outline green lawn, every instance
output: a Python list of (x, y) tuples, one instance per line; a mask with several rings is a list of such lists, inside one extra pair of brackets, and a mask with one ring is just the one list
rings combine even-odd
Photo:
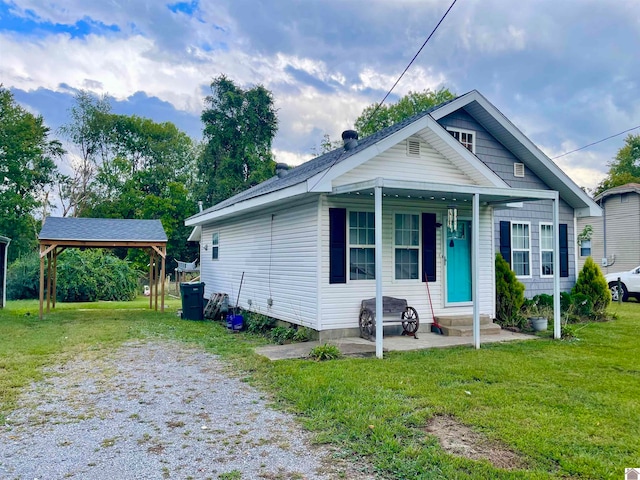
[[(165, 315), (144, 310), (148, 298), (136, 302), (58, 305), (57, 311), (38, 321), (36, 302), (9, 302), (8, 308), (0, 312), (0, 417), (14, 406), (18, 390), (41, 376), (40, 368), (83, 349), (112, 348), (129, 339), (158, 336), (199, 343), (204, 347), (229, 359), (253, 382), (273, 393), (275, 403), (298, 414), (302, 423), (315, 433), (319, 442), (331, 442), (353, 454), (354, 460), (373, 464), (377, 472), (385, 478), (411, 479), (416, 478), (569, 478), (574, 479), (623, 478), (625, 467), (640, 467), (640, 304), (630, 303), (612, 306), (619, 319), (608, 323), (590, 324), (578, 329), (574, 342), (543, 340), (483, 346), (479, 352), (467, 347), (388, 354), (383, 361), (372, 358), (348, 358), (320, 363), (304, 360), (268, 362), (252, 354), (252, 348), (264, 341), (246, 334), (231, 335), (219, 324), (179, 320), (174, 313), (180, 302), (171, 300)], [(424, 429), (429, 419), (438, 413), (450, 415), (492, 440), (522, 455), (526, 466), (510, 471), (493, 468), (487, 461), (473, 461), (447, 454)]]

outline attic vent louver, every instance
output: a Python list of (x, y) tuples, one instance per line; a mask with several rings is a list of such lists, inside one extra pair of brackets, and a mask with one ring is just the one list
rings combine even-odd
[(517, 177), (524, 177), (525, 175), (525, 171), (524, 164), (522, 163), (514, 163), (514, 176)]
[(420, 155), (420, 141), (415, 139), (408, 139), (407, 142), (407, 155), (410, 156), (415, 157), (419, 157)]

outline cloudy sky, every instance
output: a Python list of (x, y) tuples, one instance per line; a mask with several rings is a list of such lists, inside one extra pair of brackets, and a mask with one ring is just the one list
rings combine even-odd
[[(198, 140), (201, 136), (200, 114), (211, 78), (223, 73), (245, 88), (260, 83), (274, 93), (280, 127), (273, 145), (277, 160), (295, 165), (311, 157), (326, 132), (336, 139), (349, 127), (365, 106), (380, 101), (450, 5), (451, 0), (268, 0), (197, 0), (186, 2), (151, 0), (0, 0), (0, 82), (11, 89), (19, 102), (33, 112), (42, 114), (52, 129), (65, 122), (75, 93), (80, 89), (112, 96), (115, 113), (135, 114), (174, 123)], [(391, 96), (392, 101), (409, 92), (444, 86), (457, 94), (478, 89), (551, 158), (640, 124), (640, 2), (636, 0), (459, 0)], [(593, 187), (605, 176), (607, 164), (623, 144), (624, 135), (555, 160), (580, 186)]]

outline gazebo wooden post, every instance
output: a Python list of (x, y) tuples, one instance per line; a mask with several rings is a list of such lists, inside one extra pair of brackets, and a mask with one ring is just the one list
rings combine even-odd
[(166, 248), (162, 248), (161, 252), (163, 253), (161, 261), (161, 312), (164, 312), (165, 300), (165, 268), (166, 252)]
[(154, 256), (155, 261), (154, 262), (154, 287), (155, 291), (154, 300), (154, 310), (157, 311), (158, 309), (158, 284), (159, 278), (158, 280), (159, 274), (158, 256), (157, 252)]
[(51, 269), (52, 271), (52, 258), (53, 254), (51, 250), (47, 254), (47, 276), (46, 283), (47, 303), (46, 312), (49, 313), (50, 311), (51, 298), (52, 278)]
[(150, 250), (150, 254), (149, 277), (149, 290), (150, 288), (149, 297), (149, 308), (152, 309), (153, 307), (153, 272), (154, 258), (155, 252), (153, 248), (151, 248)]
[(52, 251), (53, 257), (53, 276), (52, 299), (52, 307), (54, 310), (56, 306), (57, 288), (57, 258), (59, 253), (57, 247)]
[(43, 252), (45, 248), (41, 243), (40, 248), (40, 270), (39, 293), (39, 316), (41, 320), (43, 317), (44, 289), (44, 259)]

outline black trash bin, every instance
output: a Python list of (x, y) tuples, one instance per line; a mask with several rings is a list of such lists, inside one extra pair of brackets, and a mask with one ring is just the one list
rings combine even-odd
[(182, 313), (181, 318), (191, 320), (204, 320), (204, 288), (205, 284), (202, 282), (196, 282), (194, 283), (181, 283), (180, 288), (182, 300)]

